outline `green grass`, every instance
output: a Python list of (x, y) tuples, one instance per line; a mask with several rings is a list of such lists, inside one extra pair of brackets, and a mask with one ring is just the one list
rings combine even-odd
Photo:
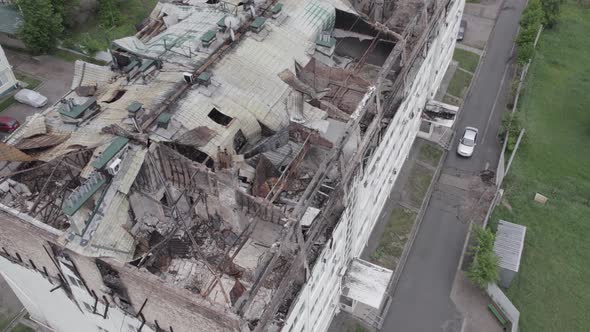
[(42, 81), (35, 78), (27, 74), (20, 72), (14, 72), (16, 79), (27, 84), (27, 89), (33, 90), (38, 87), (41, 83)]
[(410, 172), (408, 182), (404, 188), (405, 192), (409, 193), (409, 202), (412, 207), (419, 209), (421, 206), (424, 199), (429, 186), (431, 182), (434, 171), (423, 166), (418, 164), (414, 164)]
[(3, 331), (9, 324), (10, 323), (10, 319), (4, 317), (0, 317), (0, 331)]
[(451, 96), (447, 94), (445, 94), (442, 101), (444, 102), (442, 103), (451, 104), (449, 105), (459, 106), (461, 100)]
[(5, 97), (2, 99), (0, 99), (0, 112), (4, 111), (6, 109), (12, 105), (16, 101), (12, 95)]
[[(586, 312), (590, 305), (590, 208), (590, 94), (590, 40), (587, 36), (590, 29), (590, 10), (580, 8), (575, 1), (571, 0), (563, 4), (561, 20), (554, 30), (545, 30), (541, 36), (540, 47), (536, 54), (527, 79), (526, 89), (519, 105), (527, 131), (527, 142), (519, 149), (506, 183), (506, 200), (513, 209), (500, 205), (494, 213), (493, 220), (503, 219), (528, 226), (523, 258), (519, 272), (507, 294), (520, 311), (520, 332), (553, 331), (590, 331), (590, 315)], [(545, 206), (533, 202), (535, 191), (545, 195), (550, 199)]]
[(418, 160), (426, 163), (436, 168), (443, 153), (441, 148), (435, 145), (424, 142), (420, 147), (418, 156)]
[(480, 58), (478, 54), (468, 51), (461, 49), (457, 48), (454, 50), (453, 59), (459, 62), (459, 67), (460, 67), (470, 72), (474, 73), (478, 65)]
[(454, 74), (452, 79), (448, 86), (447, 93), (459, 98), (462, 99), (465, 97), (468, 88), (472, 78), (472, 75), (464, 71), (457, 69)]
[(406, 243), (412, 227), (416, 218), (416, 213), (401, 207), (397, 206), (392, 210), (392, 214), (386, 226), (376, 249), (370, 256), (369, 260), (373, 263), (395, 271), (395, 269)]
[(31, 328), (22, 324), (18, 324), (18, 325), (14, 327), (11, 331), (12, 332), (33, 332), (35, 331)]
[(64, 41), (64, 46), (68, 48), (72, 48), (85, 53), (89, 47), (101, 50), (105, 50), (109, 48), (109, 41), (136, 34), (135, 25), (140, 23), (147, 18), (159, 0), (126, 0), (120, 2), (121, 24), (115, 27), (101, 27), (97, 17), (91, 17), (84, 25), (77, 27), (72, 31), (66, 31), (67, 36)]

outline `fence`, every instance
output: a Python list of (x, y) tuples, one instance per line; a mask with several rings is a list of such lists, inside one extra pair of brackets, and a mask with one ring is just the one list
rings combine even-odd
[[(498, 189), (500, 188), (504, 178), (508, 172), (511, 163), (524, 134), (524, 130), (521, 130), (515, 146), (510, 157), (508, 165), (505, 164), (505, 155), (509, 139), (511, 120), (506, 129), (506, 134), (504, 138), (504, 141), (496, 172), (496, 184)], [(526, 79), (530, 65), (532, 61), (531, 57), (523, 67), (521, 71), (515, 97), (510, 111), (513, 115), (516, 111), (522, 90), (523, 85)], [(536, 49), (543, 27), (541, 24), (537, 33), (533, 46)]]

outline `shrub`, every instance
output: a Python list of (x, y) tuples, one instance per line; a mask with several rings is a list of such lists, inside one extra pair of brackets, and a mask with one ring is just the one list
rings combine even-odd
[(470, 248), (474, 254), (474, 259), (466, 274), (470, 281), (480, 288), (485, 289), (489, 283), (496, 282), (499, 278), (499, 270), (498, 266), (499, 262), (499, 258), (494, 253), (493, 249), (495, 237), (491, 230), (476, 226), (473, 231), (476, 236), (477, 244)]
[(52, 4), (50, 0), (18, 0), (17, 4), (21, 10), (23, 16), (24, 22), (20, 29), (19, 34), (22, 40), (30, 51), (35, 54), (39, 54), (47, 52), (55, 47), (57, 41), (57, 37), (62, 33), (63, 29), (61, 16), (55, 12)]

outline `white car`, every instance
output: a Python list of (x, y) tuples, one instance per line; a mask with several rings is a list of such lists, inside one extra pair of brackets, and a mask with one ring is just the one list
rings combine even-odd
[(46, 97), (35, 91), (27, 89), (22, 89), (14, 95), (14, 99), (21, 103), (29, 105), (37, 108), (42, 107), (46, 105), (48, 100)]
[(466, 157), (470, 157), (472, 156), (477, 142), (478, 130), (477, 128), (470, 127), (466, 127), (463, 135), (458, 144), (457, 153), (461, 156)]

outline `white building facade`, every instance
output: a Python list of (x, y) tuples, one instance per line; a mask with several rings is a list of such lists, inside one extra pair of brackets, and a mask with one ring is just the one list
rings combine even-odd
[(0, 45), (0, 97), (4, 95), (8, 92), (12, 90), (16, 86), (17, 82), (16, 78), (9, 63), (2, 47)]
[(307, 332), (326, 331), (332, 319), (339, 309), (342, 281), (351, 260), (360, 256), (380, 215), (382, 209), (396, 181), (398, 173), (407, 157), (419, 130), (421, 119), (420, 114), (428, 100), (434, 98), (452, 58), (465, 1), (455, 0), (448, 8), (445, 21), (440, 21), (435, 33), (437, 37), (430, 43), (427, 55), (416, 74), (414, 82), (410, 85), (405, 98), (391, 122), (382, 140), (362, 174), (354, 179), (353, 189), (347, 199), (346, 209), (332, 234), (333, 241), (331, 246), (326, 246), (319, 256), (308, 281), (303, 287), (286, 320), (282, 332)]

